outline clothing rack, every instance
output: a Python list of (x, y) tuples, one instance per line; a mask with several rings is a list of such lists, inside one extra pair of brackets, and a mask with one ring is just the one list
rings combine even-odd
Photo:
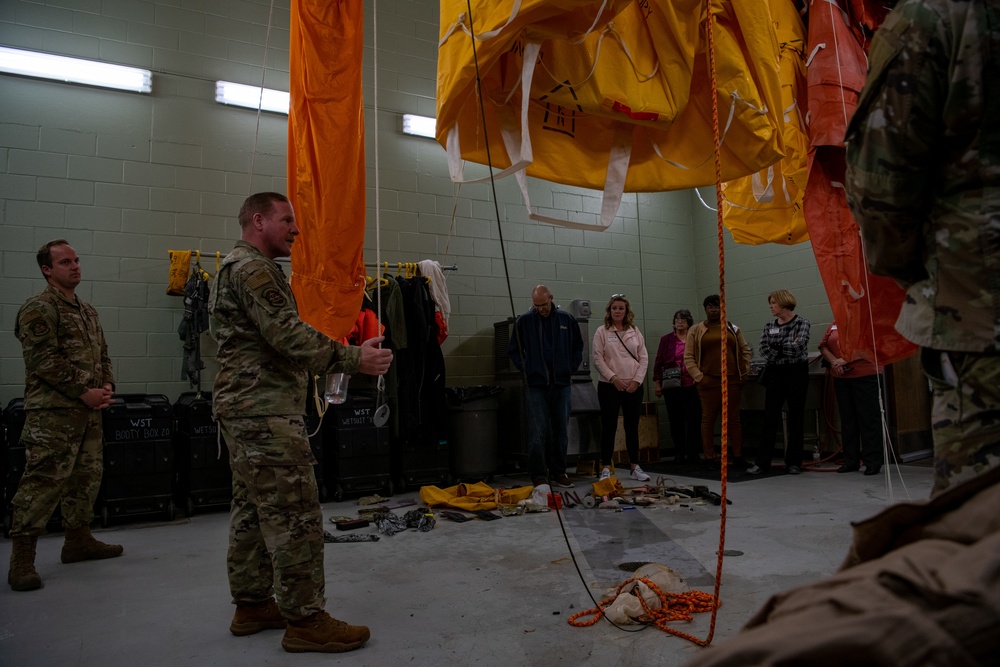
[[(386, 270), (394, 268), (398, 269), (403, 267), (407, 264), (420, 264), (417, 262), (384, 262), (380, 263), (370, 262), (366, 262), (365, 265), (368, 268), (377, 268), (382, 267)], [(457, 265), (453, 264), (451, 265), (441, 265), (440, 267), (442, 271), (457, 271), (458, 269)]]
[[(365, 262), (365, 268), (377, 268), (381, 266), (388, 270), (394, 268), (400, 269), (409, 264), (415, 265), (419, 262), (384, 262), (380, 263), (372, 262)], [(228, 253), (210, 252), (205, 252), (191, 249), (192, 258), (200, 256), (200, 262), (209, 259), (221, 259), (227, 257)], [(450, 265), (441, 265), (441, 271), (458, 271), (457, 265), (452, 264)], [(281, 262), (290, 262), (290, 258), (284, 257), (273, 260)]]

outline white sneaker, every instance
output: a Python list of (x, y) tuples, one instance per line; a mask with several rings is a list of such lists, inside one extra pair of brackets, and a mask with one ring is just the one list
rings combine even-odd
[(650, 480), (650, 476), (643, 471), (640, 466), (636, 465), (631, 471), (631, 478), (635, 480), (644, 482)]
[(603, 481), (609, 479), (611, 476), (611, 471), (609, 467), (604, 467), (600, 476), (599, 481)]

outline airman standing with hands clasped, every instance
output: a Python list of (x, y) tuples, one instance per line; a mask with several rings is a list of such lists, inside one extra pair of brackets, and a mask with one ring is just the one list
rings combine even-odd
[(122, 556), (123, 546), (100, 543), (89, 533), (103, 472), (103, 427), (101, 410), (111, 405), (114, 383), (113, 369), (96, 309), (74, 294), (81, 280), (80, 259), (66, 240), (59, 239), (47, 243), (37, 251), (36, 260), (47, 283), (46, 290), (25, 302), (18, 314), (14, 332), (21, 342), (25, 364), (25, 422), (22, 434), (26, 455), (25, 469), (12, 502), (14, 509), (10, 534), (13, 541), (8, 583), (15, 592), (39, 589), (43, 584), (34, 566), (36, 543), (57, 506), (61, 506), (66, 536), (60, 559), (65, 563)]

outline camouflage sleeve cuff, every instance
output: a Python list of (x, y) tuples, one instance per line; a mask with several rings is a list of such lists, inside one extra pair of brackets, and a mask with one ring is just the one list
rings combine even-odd
[(73, 400), (80, 400), (82, 395), (89, 389), (85, 384), (70, 384), (63, 389), (62, 393)]
[(330, 343), (333, 350), (333, 356), (335, 362), (329, 372), (343, 372), (352, 375), (358, 374), (361, 360), (361, 348), (357, 346), (350, 346), (344, 345), (332, 339)]

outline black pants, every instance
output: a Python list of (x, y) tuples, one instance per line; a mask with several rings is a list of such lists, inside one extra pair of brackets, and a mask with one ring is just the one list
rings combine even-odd
[(701, 448), (701, 404), (696, 385), (662, 390), (671, 434), (675, 449), (675, 460), (679, 462), (696, 459)]
[(788, 439), (785, 450), (785, 465), (801, 467), (803, 460), (804, 428), (804, 413), (809, 382), (808, 366), (806, 362), (787, 365), (775, 365), (769, 368), (770, 379), (766, 387), (762, 432), (755, 463), (765, 471), (770, 469), (777, 433), (782, 417), (782, 409), (787, 401), (787, 427)]
[(601, 464), (610, 466), (612, 462), (619, 411), (622, 415), (626, 447), (630, 463), (635, 464), (639, 463), (639, 444), (638, 427), (643, 393), (641, 385), (634, 393), (618, 391), (612, 383), (598, 382), (598, 397), (601, 410)]
[(862, 462), (867, 466), (877, 466), (883, 463), (883, 436), (879, 397), (879, 375), (871, 375), (857, 378), (835, 378), (833, 382), (840, 416), (842, 443), (845, 464), (849, 466), (859, 466)]

